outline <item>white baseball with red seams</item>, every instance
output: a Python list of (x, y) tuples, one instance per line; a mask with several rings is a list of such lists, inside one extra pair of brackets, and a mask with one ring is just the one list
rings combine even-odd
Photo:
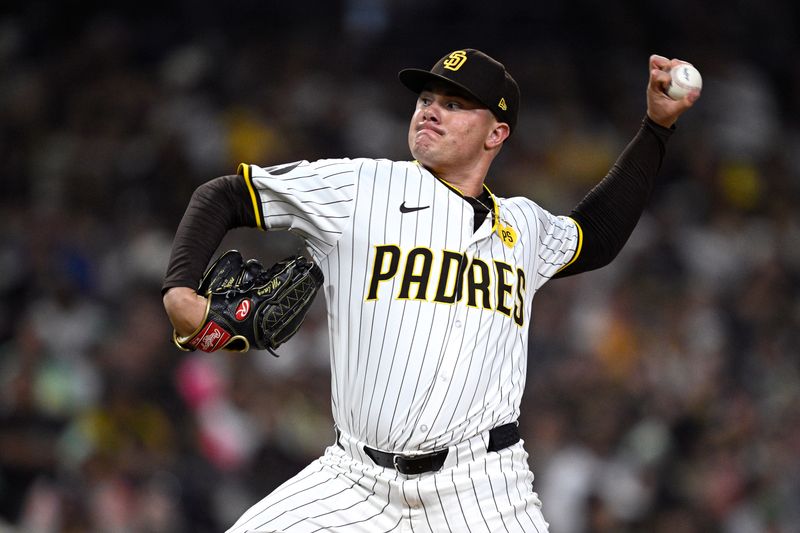
[(684, 63), (670, 70), (671, 82), (667, 92), (668, 96), (674, 100), (681, 100), (693, 90), (700, 91), (702, 88), (702, 77), (699, 71), (692, 65), (688, 63)]

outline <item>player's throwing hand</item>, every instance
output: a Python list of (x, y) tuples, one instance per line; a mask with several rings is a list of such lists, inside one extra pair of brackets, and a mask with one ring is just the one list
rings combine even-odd
[(651, 120), (664, 127), (671, 127), (677, 120), (679, 116), (693, 105), (700, 97), (700, 91), (698, 90), (688, 92), (684, 99), (674, 100), (668, 96), (667, 91), (672, 80), (670, 70), (685, 62), (678, 59), (670, 59), (654, 54), (649, 57), (649, 81), (647, 87), (647, 113)]

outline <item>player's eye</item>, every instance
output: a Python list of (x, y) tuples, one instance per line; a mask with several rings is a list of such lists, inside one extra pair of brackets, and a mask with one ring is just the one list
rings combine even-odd
[(420, 96), (418, 100), (421, 105), (424, 106), (429, 106), (431, 102), (431, 98), (424, 96)]
[(458, 110), (463, 108), (463, 105), (459, 102), (455, 101), (451, 101), (446, 104), (447, 109), (454, 110)]

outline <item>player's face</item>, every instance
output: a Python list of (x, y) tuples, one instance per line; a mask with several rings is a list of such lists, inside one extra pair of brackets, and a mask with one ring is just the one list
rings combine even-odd
[(409, 147), (413, 157), (425, 166), (435, 172), (471, 164), (476, 159), (482, 157), (487, 148), (487, 140), (498, 122), (490, 111), (470, 97), (446, 85), (430, 85), (420, 93), (410, 124), (408, 136)]

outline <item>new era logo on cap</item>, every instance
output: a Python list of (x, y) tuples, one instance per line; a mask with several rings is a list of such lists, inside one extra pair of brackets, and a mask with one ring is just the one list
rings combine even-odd
[(444, 81), (452, 84), (464, 91), (491, 111), (499, 121), (507, 123), (512, 132), (516, 124), (520, 97), (518, 85), (502, 64), (481, 51), (473, 49), (455, 50), (440, 59), (430, 70), (414, 69), (404, 69), (399, 74), (400, 81), (407, 87), (417, 93), (421, 92), (427, 83), (434, 81)]

